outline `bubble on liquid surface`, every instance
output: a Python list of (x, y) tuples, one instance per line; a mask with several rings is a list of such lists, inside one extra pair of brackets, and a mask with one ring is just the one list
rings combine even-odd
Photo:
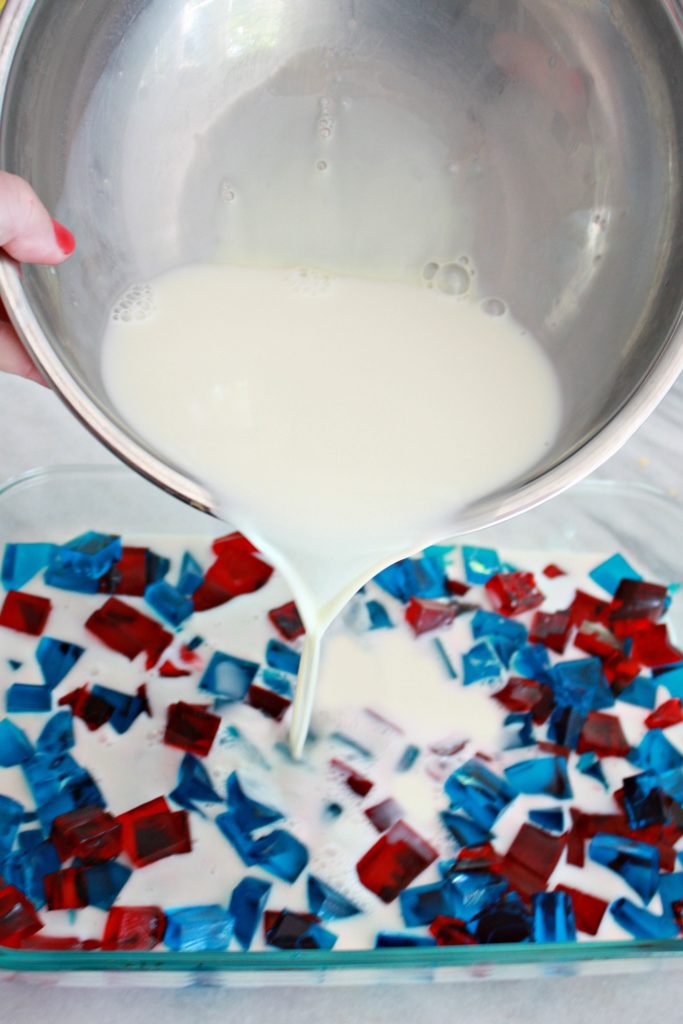
[(439, 267), (434, 279), (435, 286), (444, 294), (458, 297), (466, 294), (470, 287), (470, 274), (466, 268), (458, 263), (450, 263), (443, 266)]
[(312, 297), (323, 296), (329, 292), (331, 285), (330, 277), (325, 272), (305, 267), (296, 267), (289, 276), (289, 282), (294, 291), (299, 294)]
[(323, 172), (327, 170), (328, 166), (327, 162), (323, 160), (319, 160), (316, 164), (317, 170)]
[(236, 193), (232, 185), (229, 180), (225, 179), (221, 182), (220, 189), (220, 195), (222, 200), (226, 202), (232, 202), (235, 198)]
[(439, 264), (433, 260), (424, 265), (422, 272), (422, 276), (425, 281), (432, 282), (439, 270)]
[(319, 117), (317, 127), (319, 136), (324, 139), (329, 139), (333, 136), (335, 128), (335, 122), (330, 110), (330, 101), (324, 97), (319, 100)]
[(111, 315), (114, 321), (125, 322), (141, 321), (149, 318), (154, 312), (153, 294), (151, 286), (147, 284), (134, 284), (123, 294), (114, 307)]
[(503, 300), (496, 298), (490, 298), (483, 301), (481, 305), (482, 311), (487, 315), (493, 317), (503, 317), (507, 312), (507, 305)]

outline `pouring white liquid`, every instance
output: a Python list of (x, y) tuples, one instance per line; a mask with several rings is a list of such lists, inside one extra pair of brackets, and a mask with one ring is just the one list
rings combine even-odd
[(557, 380), (540, 346), (497, 304), (485, 311), (476, 303), (427, 286), (330, 276), (310, 271), (193, 264), (164, 274), (116, 305), (102, 349), (105, 384), (122, 416), (163, 454), (203, 482), (216, 497), (217, 510), (251, 537), (289, 579), (307, 632), (290, 736), (293, 753), (299, 756), (308, 730), (322, 636), (334, 616), (355, 591), (383, 566), (457, 530), (458, 510), (516, 477), (542, 456), (558, 428), (560, 401)]

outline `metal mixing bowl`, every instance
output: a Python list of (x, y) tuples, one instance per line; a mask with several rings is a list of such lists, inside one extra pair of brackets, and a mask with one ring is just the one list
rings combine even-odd
[[(393, 276), (415, 273), (421, 261), (468, 258), (479, 296), (501, 297), (548, 351), (562, 382), (563, 425), (552, 451), (524, 477), (464, 511), (459, 525), (474, 528), (528, 508), (582, 477), (617, 449), (661, 399), (683, 365), (683, 220), (681, 158), (683, 147), (683, 6), (680, 0), (67, 0), (12, 0), (0, 22), (0, 166), (26, 177), (78, 238), (77, 254), (61, 268), (1, 266), (0, 283), (11, 316), (36, 362), (77, 416), (124, 461), (198, 507), (211, 508), (211, 497), (188, 467), (172, 466), (121, 421), (102, 384), (98, 353), (110, 306), (127, 286), (183, 262), (217, 257), (278, 265), (307, 264)], [(332, 204), (344, 213), (340, 231), (322, 229)], [(508, 416), (524, 417), (511, 389)], [(463, 424), (468, 443), (476, 444), (476, 424)], [(149, 388), (164, 388), (162, 366)], [(280, 219), (271, 212), (285, 205), (291, 214)], [(482, 380), (482, 416), (486, 415), (486, 380)]]

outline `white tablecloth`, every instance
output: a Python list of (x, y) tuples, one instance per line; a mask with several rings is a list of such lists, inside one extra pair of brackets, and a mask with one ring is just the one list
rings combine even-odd
[[(186, 990), (69, 988), (44, 988), (15, 981), (0, 985), (0, 1024), (83, 1024), (88, 1021), (104, 1024), (180, 1024), (192, 1019), (207, 1024), (237, 1020), (242, 1024), (340, 1024), (374, 1022), (422, 1022), (465, 1021), (469, 1024), (534, 1024), (551, 1020), (553, 1024), (631, 1024), (677, 1017), (683, 997), (683, 964), (679, 970), (600, 978), (543, 979), (523, 982), (491, 982), (455, 985), (398, 985), (373, 987), (222, 990), (204, 987)], [(110, 461), (110, 457), (47, 391), (22, 381), (0, 377), (0, 480), (43, 464)], [(605, 477), (648, 482), (683, 498), (683, 379), (638, 434), (598, 474)]]

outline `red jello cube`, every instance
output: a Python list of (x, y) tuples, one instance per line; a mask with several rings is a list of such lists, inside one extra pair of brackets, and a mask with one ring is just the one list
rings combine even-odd
[[(217, 557), (214, 567), (217, 571), (216, 578), (235, 596), (254, 592), (263, 587), (273, 574), (273, 567), (258, 557), (253, 547), (245, 538), (238, 534), (233, 534), (214, 543), (213, 549)], [(222, 571), (218, 575), (218, 566)]]
[(96, 731), (110, 719), (115, 710), (113, 706), (102, 697), (90, 693), (87, 686), (82, 686), (60, 697), (58, 705), (71, 707), (73, 715), (84, 721), (90, 731)]
[(510, 711), (518, 713), (531, 713), (533, 722), (537, 724), (543, 724), (549, 718), (554, 706), (554, 697), (550, 687), (521, 677), (511, 677), (503, 689), (491, 696)]
[(283, 605), (268, 612), (268, 617), (271, 622), (284, 639), (293, 640), (303, 635), (305, 631), (303, 623), (301, 619), (295, 602), (291, 601)]
[(209, 752), (221, 723), (220, 717), (210, 712), (180, 701), (167, 707), (167, 722), (163, 742), (187, 751), (201, 757), (206, 756)]
[(625, 579), (622, 580), (606, 613), (610, 627), (617, 636), (630, 636), (647, 628), (649, 624), (658, 622), (665, 610), (668, 593), (666, 587), (642, 581)]
[(6, 596), (0, 614), (0, 626), (20, 632), (35, 636), (40, 635), (43, 631), (52, 607), (51, 601), (45, 598), (17, 591), (9, 590)]
[(476, 938), (469, 933), (464, 922), (456, 918), (444, 916), (436, 916), (429, 926), (429, 931), (436, 940), (438, 946), (470, 945), (478, 944)]
[(574, 639), (574, 644), (578, 649), (602, 659), (612, 658), (615, 654), (622, 656), (622, 647), (620, 642), (612, 633), (599, 623), (593, 623), (585, 621)]
[(446, 577), (445, 584), (446, 589), (449, 594), (457, 597), (466, 595), (471, 588), (469, 584), (453, 579)]
[(219, 558), (230, 558), (236, 552), (244, 554), (259, 554), (258, 550), (246, 536), (236, 530), (228, 534), (215, 539), (212, 544), (212, 551)]
[(683, 654), (670, 643), (667, 626), (648, 624), (647, 628), (642, 629), (634, 634), (631, 657), (642, 665), (651, 668), (655, 668), (683, 661)]
[(362, 884), (386, 903), (390, 903), (430, 865), (437, 859), (438, 853), (403, 821), (397, 821), (357, 863), (356, 868), (358, 876)]
[(70, 867), (45, 875), (44, 880), (44, 889), (48, 909), (53, 910), (79, 909), (88, 905), (88, 899), (82, 876), (82, 869), (75, 867)]
[(405, 618), (417, 636), (438, 628), (450, 626), (462, 609), (460, 605), (456, 602), (445, 603), (440, 601), (412, 597), (405, 610)]
[(276, 721), (281, 721), (291, 704), (291, 700), (285, 696), (265, 687), (252, 683), (247, 693), (246, 703), (258, 710), (268, 717)]
[(481, 871), (495, 873), (501, 873), (503, 859), (489, 842), (461, 849), (456, 856), (456, 863), (459, 870), (466, 872)]
[(564, 653), (572, 627), (571, 614), (567, 611), (559, 611), (553, 613), (537, 612), (533, 618), (529, 635), (530, 642), (542, 644), (559, 654)]
[(587, 621), (594, 622), (599, 621), (602, 614), (607, 606), (605, 602), (595, 597), (580, 590), (577, 590), (573, 601), (569, 609), (573, 624), (580, 628)]
[(537, 587), (533, 573), (518, 572), (495, 574), (485, 583), (485, 588), (493, 608), (500, 614), (507, 616), (516, 616), (532, 610), (538, 607), (544, 602), (545, 597)]
[(579, 890), (563, 885), (556, 885), (555, 891), (564, 892), (570, 896), (572, 903), (577, 929), (592, 936), (596, 935), (608, 907), (608, 903), (594, 896), (585, 893)]
[(24, 939), (32, 935), (43, 927), (33, 905), (20, 890), (11, 885), (4, 886), (0, 881), (0, 945), (16, 946)]
[(378, 832), (383, 832), (387, 830), (396, 822), (402, 818), (403, 814), (403, 810), (398, 802), (392, 798), (388, 798), (365, 810), (365, 814)]
[(615, 652), (603, 661), (603, 671), (615, 695), (619, 696), (639, 674), (640, 666), (638, 662), (623, 656), (620, 652)]
[(349, 789), (357, 795), (363, 797), (367, 795), (373, 787), (373, 782), (363, 776), (341, 760), (335, 759), (330, 760), (330, 767), (335, 775), (341, 777), (343, 781)]
[(550, 563), (543, 568), (543, 573), (546, 577), (551, 579), (567, 575), (566, 571), (561, 568), (554, 563)]
[(116, 598), (112, 597), (99, 609), (90, 616), (85, 624), (86, 628), (104, 644), (131, 660), (143, 652), (147, 654), (147, 667), (152, 668), (173, 639), (172, 634), (168, 632), (157, 622)]
[(171, 812), (163, 798), (158, 798), (122, 814), (118, 819), (122, 827), (122, 836), (123, 848), (135, 866), (141, 867), (174, 854), (183, 854), (191, 852), (191, 841), (187, 811)]
[(76, 856), (84, 861), (105, 861), (115, 858), (121, 850), (121, 825), (113, 816), (99, 807), (92, 806), (77, 809), (58, 816), (53, 821), (50, 837), (62, 862)]
[(590, 712), (587, 717), (582, 728), (577, 749), (578, 754), (591, 751), (601, 756), (625, 757), (630, 752), (630, 746), (624, 735), (620, 721), (617, 717), (600, 712)]
[(123, 547), (121, 559), (99, 580), (99, 593), (105, 593), (143, 597), (149, 581), (147, 575), (148, 559), (147, 549), (142, 547)]
[(165, 915), (159, 906), (117, 906), (110, 909), (103, 933), (102, 948), (106, 950), (147, 951), (154, 949), (163, 939), (165, 927)]
[(566, 845), (566, 836), (554, 836), (525, 822), (520, 829), (503, 859), (500, 871), (510, 884), (524, 899), (535, 893), (544, 891), (548, 880), (558, 864)]
[(645, 724), (648, 729), (665, 729), (683, 722), (683, 712), (680, 698), (672, 698), (664, 703), (650, 714), (645, 720)]
[(176, 665), (168, 659), (161, 664), (158, 670), (159, 675), (164, 678), (178, 678), (187, 677), (192, 674), (192, 670), (186, 667), (181, 667)]
[(22, 939), (18, 944), (19, 948), (26, 950), (58, 952), (69, 951), (93, 951), (101, 948), (99, 940), (82, 940), (75, 936), (58, 936), (35, 934)]

